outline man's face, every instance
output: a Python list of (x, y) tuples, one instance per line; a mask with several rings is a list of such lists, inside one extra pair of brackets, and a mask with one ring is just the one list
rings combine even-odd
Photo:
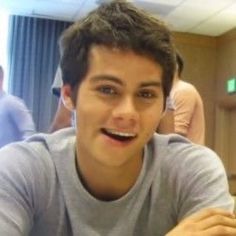
[(162, 70), (160, 66), (152, 60), (147, 57), (138, 55), (131, 51), (122, 51), (118, 49), (112, 49), (102, 46), (95, 46), (90, 50), (89, 65), (90, 65), (87, 73), (79, 88), (76, 102), (77, 130), (77, 152), (79, 156), (83, 155), (83, 159), (92, 160), (100, 164), (107, 166), (121, 166), (129, 162), (142, 157), (143, 147), (149, 140), (155, 131), (162, 115), (163, 106), (162, 77)]

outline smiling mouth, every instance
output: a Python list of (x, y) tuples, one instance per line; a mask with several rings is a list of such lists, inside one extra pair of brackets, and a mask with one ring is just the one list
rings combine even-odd
[(137, 135), (133, 133), (123, 132), (113, 130), (102, 128), (101, 130), (103, 134), (107, 135), (108, 136), (113, 139), (118, 140), (116, 141), (121, 141), (125, 142), (126, 141), (130, 141), (134, 139)]

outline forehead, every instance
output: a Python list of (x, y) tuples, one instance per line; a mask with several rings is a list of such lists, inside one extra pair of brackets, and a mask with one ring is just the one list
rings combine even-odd
[(116, 48), (112, 48), (104, 46), (93, 46), (90, 51), (89, 56), (89, 62), (88, 75), (99, 74), (110, 74), (117, 77), (121, 78), (134, 77), (141, 79), (141, 78), (146, 79), (154, 79), (161, 80), (162, 76), (162, 67), (155, 61), (149, 57), (145, 55), (141, 55), (131, 50), (127, 50)]
[(147, 54), (143, 53), (143, 54), (137, 52), (131, 49), (125, 48), (111, 47), (103, 45), (94, 45), (90, 48), (89, 53), (89, 59), (91, 60), (89, 61), (103, 58), (103, 60), (109, 59), (112, 57), (115, 59), (121, 57), (124, 59), (127, 57), (132, 57), (141, 60), (147, 60), (152, 63), (158, 65), (156, 66), (160, 66), (161, 65)]

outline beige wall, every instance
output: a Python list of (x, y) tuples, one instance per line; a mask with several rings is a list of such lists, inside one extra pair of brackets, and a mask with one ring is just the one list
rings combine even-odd
[(183, 73), (182, 79), (186, 80), (195, 85), (203, 99), (205, 112), (206, 122), (206, 145), (212, 148), (214, 147), (214, 131), (215, 114), (214, 107), (216, 87), (215, 68), (216, 70), (216, 38), (213, 37), (201, 36), (190, 34), (185, 34), (177, 33), (174, 35), (175, 39), (177, 48), (183, 56), (185, 63), (185, 67)]
[[(236, 194), (236, 94), (232, 95), (228, 95), (225, 90), (227, 78), (236, 77), (236, 29), (235, 29), (220, 37), (217, 40), (217, 58), (216, 77), (217, 81), (216, 85), (217, 89), (216, 100), (218, 122), (216, 122), (215, 132), (215, 149), (221, 156), (229, 176), (230, 176), (229, 180), (231, 193)], [(222, 142), (224, 145), (219, 146)]]
[(231, 176), (230, 183), (232, 193), (236, 193), (236, 94), (232, 95), (228, 95), (226, 91), (226, 80), (232, 77), (236, 77), (236, 29), (235, 29), (219, 37), (210, 37), (190, 34), (176, 33), (174, 35), (177, 47), (183, 56), (185, 63), (185, 68), (183, 74), (183, 79), (190, 82), (195, 85), (203, 98), (206, 120), (206, 145), (216, 151), (221, 157), (228, 173)]
[(236, 101), (236, 95), (227, 95), (225, 88), (226, 80), (230, 78), (231, 77), (236, 76), (236, 29), (235, 29), (218, 38), (217, 39), (217, 65), (216, 69), (217, 87), (217, 98), (220, 103), (223, 103), (224, 106), (228, 106), (230, 107), (235, 105)]

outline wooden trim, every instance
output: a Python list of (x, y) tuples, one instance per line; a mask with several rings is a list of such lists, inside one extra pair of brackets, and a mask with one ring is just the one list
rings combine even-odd
[(233, 29), (222, 35), (216, 38), (217, 47), (218, 46), (219, 46), (230, 43), (231, 42), (235, 42), (236, 40), (236, 28)]
[(226, 97), (219, 99), (217, 103), (218, 104), (220, 108), (222, 108), (231, 110), (232, 109), (236, 109), (236, 94), (232, 94), (234, 95), (229, 95)]
[(212, 48), (216, 48), (217, 42), (217, 41), (216, 37), (207, 36), (201, 35), (187, 33), (175, 32), (173, 33), (174, 39), (177, 43), (182, 43), (190, 45), (205, 47)]

